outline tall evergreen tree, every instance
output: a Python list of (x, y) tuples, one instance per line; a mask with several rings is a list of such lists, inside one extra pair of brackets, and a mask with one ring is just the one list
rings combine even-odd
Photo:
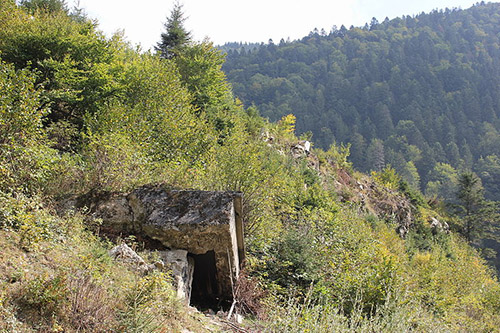
[(367, 149), (367, 154), (371, 170), (380, 171), (384, 168), (385, 164), (385, 157), (383, 141), (379, 139), (372, 139), (371, 143), (370, 144)]
[(462, 229), (461, 231), (464, 237), (471, 243), (476, 237), (481, 235), (486, 223), (494, 221), (496, 212), (494, 205), (484, 199), (483, 188), (479, 178), (473, 172), (465, 172), (459, 175), (457, 197), (459, 201), (458, 208), (458, 215), (461, 219), (462, 225)]
[(191, 42), (191, 33), (185, 29), (184, 25), (185, 19), (183, 11), (183, 5), (178, 2), (176, 2), (167, 21), (164, 25), (165, 31), (161, 35), (161, 39), (155, 48), (160, 53), (162, 58), (173, 58), (180, 50)]

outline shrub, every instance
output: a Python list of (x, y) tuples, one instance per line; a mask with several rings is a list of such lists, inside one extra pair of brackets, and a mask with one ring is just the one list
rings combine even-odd
[(372, 176), (376, 182), (392, 190), (395, 190), (399, 188), (401, 179), (399, 175), (396, 172), (394, 168), (393, 168), (389, 165), (379, 172), (374, 171), (372, 172)]
[(57, 275), (52, 277), (50, 276), (36, 276), (34, 279), (30, 280), (24, 288), (21, 299), (22, 303), (34, 309), (38, 310), (41, 316), (50, 317), (62, 308), (63, 303), (67, 301), (69, 292), (66, 282), (67, 276), (61, 272)]
[(165, 273), (155, 272), (138, 280), (132, 288), (127, 292), (125, 300), (125, 308), (121, 311), (120, 318), (121, 325), (123, 330), (129, 332), (152, 332), (159, 329), (166, 324), (167, 318), (174, 316), (177, 305), (173, 289), (170, 278)]
[(307, 299), (301, 302), (291, 299), (281, 308), (271, 308), (268, 312), (268, 320), (263, 323), (264, 328), (259, 329), (265, 332), (353, 332), (430, 332), (449, 332), (448, 326), (435, 318), (417, 303), (405, 302), (398, 298), (389, 298), (382, 305), (378, 307), (371, 317), (367, 317), (362, 309), (364, 305), (361, 300), (357, 300), (349, 314), (345, 313), (343, 309), (333, 306), (329, 301), (321, 300), (317, 302)]

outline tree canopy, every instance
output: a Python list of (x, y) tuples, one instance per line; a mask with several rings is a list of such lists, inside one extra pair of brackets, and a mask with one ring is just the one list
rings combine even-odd
[[(473, 169), (484, 182), (486, 198), (500, 200), (500, 192), (495, 190), (500, 184), (500, 177), (493, 178), (497, 173), (500, 142), (500, 57), (499, 44), (500, 4), (481, 2), (469, 9), (446, 9), (381, 21), (374, 19), (366, 27), (336, 28), (325, 34), (314, 31), (300, 40), (257, 45), (229, 44), (221, 47), (227, 52), (227, 60), (223, 68), (233, 86), (235, 95), (248, 106), (255, 104), (264, 116), (274, 121), (290, 113), (297, 115), (297, 131), (302, 132), (312, 131), (316, 145), (326, 148), (333, 142), (351, 143), (351, 162), (361, 171), (378, 170), (386, 164), (392, 165), (407, 181), (424, 190), (433, 182), (434, 169), (442, 162), (457, 170)], [(415, 182), (414, 167), (418, 173), (419, 182)]]
[(470, 242), (482, 236), (488, 224), (494, 223), (498, 216), (496, 210), (495, 204), (484, 199), (483, 188), (480, 180), (473, 172), (465, 172), (459, 175), (457, 195), (458, 203), (456, 207), (459, 216), (461, 220), (461, 231), (465, 238)]

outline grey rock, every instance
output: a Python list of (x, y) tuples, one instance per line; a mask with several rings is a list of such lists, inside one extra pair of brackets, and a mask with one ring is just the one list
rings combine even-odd
[(148, 265), (139, 255), (126, 244), (122, 242), (122, 244), (116, 246), (109, 251), (109, 255), (114, 259), (129, 265), (133, 268), (140, 272), (144, 274), (148, 273), (156, 268), (153, 264)]
[(302, 140), (304, 141), (300, 141), (296, 144), (291, 147), (291, 153), (294, 158), (298, 158), (304, 156), (308, 156), (310, 153), (311, 143), (308, 141)]
[(446, 222), (442, 222), (437, 219), (434, 217), (432, 217), (430, 222), (431, 224), (431, 228), (433, 233), (444, 232), (448, 233), (449, 231), (449, 226)]

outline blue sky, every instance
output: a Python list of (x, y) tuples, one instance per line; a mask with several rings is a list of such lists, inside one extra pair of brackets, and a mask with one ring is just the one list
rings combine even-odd
[[(282, 38), (298, 39), (306, 35), (315, 28), (329, 30), (334, 26), (361, 26), (375, 16), (380, 22), (386, 17), (392, 18), (404, 15), (412, 15), (437, 9), (459, 7), (465, 9), (470, 7), (478, 1), (466, 0), (321, 0), (296, 1), (287, 0), (183, 0), (184, 10), (187, 17), (186, 28), (192, 32), (197, 41), (207, 37), (216, 44), (235, 41), (250, 42), (267, 42), (270, 38), (277, 42)], [(165, 21), (175, 0), (79, 0), (80, 6), (85, 9), (89, 16), (98, 20), (101, 29), (109, 36), (118, 30), (124, 30), (125, 35), (133, 45), (140, 44), (145, 51), (153, 46), (159, 39)], [(68, 6), (73, 6), (78, 0), (67, 0)]]

